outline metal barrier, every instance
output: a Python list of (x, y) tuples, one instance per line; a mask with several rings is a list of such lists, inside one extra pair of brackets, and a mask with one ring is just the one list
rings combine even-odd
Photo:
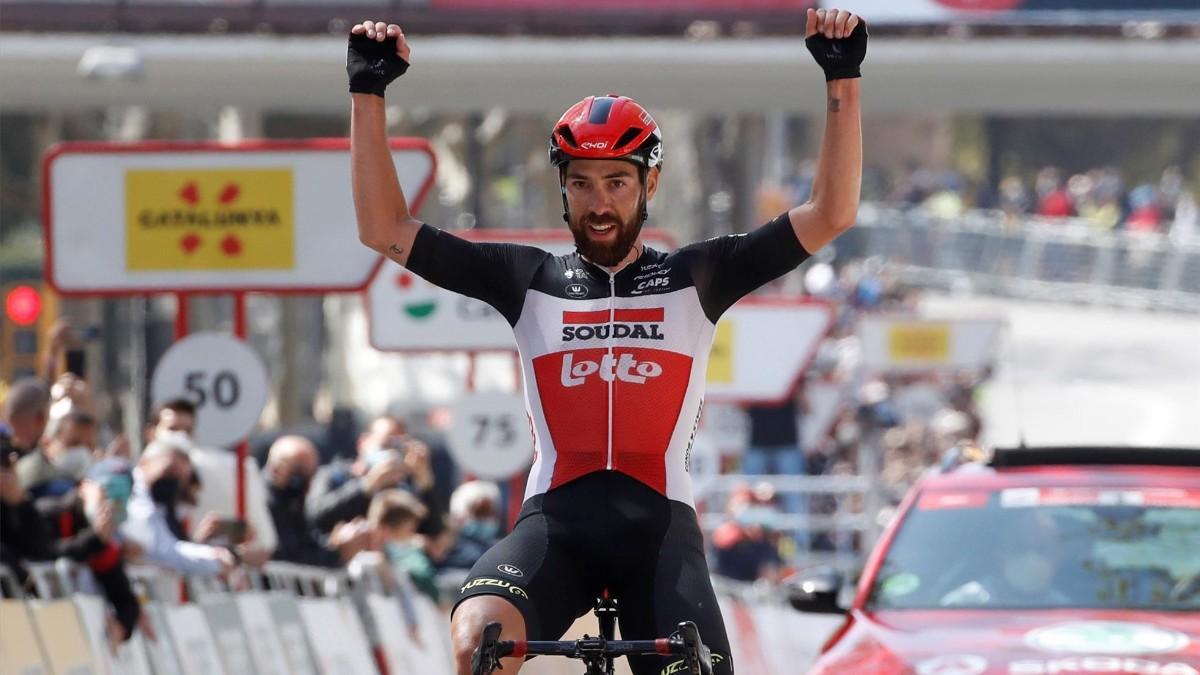
[(880, 257), (909, 285), (946, 290), (965, 290), (1011, 297), (1065, 301), (1098, 305), (1200, 313), (1200, 237), (1136, 232), (1098, 230), (1080, 219), (1056, 219), (1030, 218), (1016, 222), (992, 211), (971, 211), (956, 219), (935, 218), (920, 209), (905, 210), (864, 203), (856, 226), (836, 241), (836, 254), (843, 259)]
[[(105, 641), (105, 606), (98, 596), (76, 590), (74, 578), (82, 568), (65, 562), (27, 564), (26, 568), (45, 591), (62, 590), (64, 594), (0, 600), (2, 671), (10, 666), (23, 673), (46, 672), (98, 673), (118, 675), (445, 675), (454, 672), (446, 611), (414, 593), (410, 617), (395, 601), (406, 592), (376, 575), (371, 563), (336, 571), (271, 562), (259, 573), (251, 573), (251, 589), (206, 578), (203, 582), (148, 567), (132, 567), (129, 573), (158, 639), (150, 641), (139, 632), (113, 654)], [(738, 671), (751, 675), (796, 671), (814, 660), (822, 643), (841, 621), (838, 617), (806, 615), (793, 611), (777, 588), (714, 579)], [(546, 675), (564, 675), (579, 672), (575, 662), (540, 659), (532, 670)], [(591, 615), (583, 617), (564, 637), (571, 640), (596, 631)], [(9, 590), (18, 589), (16, 577), (0, 564), (0, 584)], [(186, 603), (177, 597), (181, 582), (193, 593)]]
[(831, 497), (834, 507), (832, 512), (814, 512), (811, 498), (809, 513), (778, 513), (773, 517), (772, 530), (783, 533), (829, 534), (835, 546), (833, 551), (809, 550), (797, 551), (795, 564), (804, 567), (820, 565), (833, 567), (852, 577), (873, 543), (877, 529), (877, 521), (870, 514), (879, 510), (868, 506), (883, 503), (886, 498), (878, 481), (872, 481), (866, 476), (749, 475), (725, 474), (708, 479), (697, 499), (702, 511), (699, 517), (702, 528), (708, 535), (731, 519), (722, 511), (728, 495), (748, 485), (768, 482), (778, 495), (799, 494), (811, 497)]

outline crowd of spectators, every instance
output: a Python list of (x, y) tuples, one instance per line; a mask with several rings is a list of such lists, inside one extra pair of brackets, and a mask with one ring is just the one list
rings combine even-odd
[[(839, 266), (821, 260), (808, 267), (802, 279), (804, 292), (827, 302), (836, 310), (833, 328), (820, 346), (813, 365), (792, 396), (777, 404), (746, 406), (747, 444), (730, 471), (750, 476), (768, 476), (765, 480), (735, 489), (724, 504), (725, 522), (713, 532), (711, 561), (716, 574), (739, 581), (776, 580), (789, 568), (809, 565), (814, 554), (835, 553), (864, 554), (861, 534), (853, 529), (799, 529), (781, 524), (809, 517), (864, 514), (863, 496), (855, 493), (802, 493), (774, 488), (770, 475), (862, 476), (864, 452), (879, 452), (881, 488), (885, 509), (896, 504), (920, 474), (941, 460), (947, 450), (963, 443), (976, 444), (984, 427), (977, 403), (982, 385), (991, 377), (990, 370), (872, 375), (862, 381), (861, 349), (856, 322), (866, 314), (885, 312), (912, 315), (917, 309), (918, 295), (878, 260), (853, 260)], [(813, 422), (809, 388), (833, 388), (842, 392), (831, 420), (816, 434), (800, 433)]]
[[(154, 637), (131, 584), (127, 565), (147, 565), (184, 575), (222, 577), (233, 587), (272, 560), (334, 569), (367, 561), (393, 579), (442, 604), (437, 578), (449, 570), (467, 570), (502, 534), (500, 490), (495, 484), (474, 480), (458, 485), (454, 474), (436, 475), (430, 445), (408, 433), (404, 420), (387, 415), (374, 418), (357, 438), (354, 455), (321, 463), (320, 439), (286, 432), (270, 441), (261, 468), (252, 456), (242, 465), (246, 518), (237, 517), (237, 454), (230, 449), (206, 447), (195, 438), (198, 410), (189, 399), (167, 399), (154, 407), (142, 432), (143, 448), (137, 454), (121, 434), (101, 445), (107, 431), (96, 416), (89, 384), (80, 374), (64, 373), (51, 384), (46, 378), (26, 378), (8, 385), (0, 398), (0, 557), (28, 593), (37, 593), (27, 564), (67, 558), (80, 564), (80, 587), (102, 591), (109, 606), (109, 638), (115, 646), (140, 629)], [(52, 374), (59, 359), (51, 359), (46, 372)]]
[(1183, 238), (1200, 236), (1200, 208), (1182, 170), (1175, 166), (1165, 168), (1157, 181), (1130, 184), (1116, 167), (1099, 167), (1072, 174), (1054, 166), (1045, 166), (1031, 176), (1008, 174), (994, 186), (975, 183), (956, 170), (937, 171), (925, 168), (915, 168), (889, 181), (883, 175), (866, 184), (876, 186), (869, 198), (924, 210), (936, 217), (949, 219), (961, 216), (970, 208), (998, 209), (1009, 220), (1033, 218), (1045, 225), (1072, 219), (1096, 230), (1161, 233)]

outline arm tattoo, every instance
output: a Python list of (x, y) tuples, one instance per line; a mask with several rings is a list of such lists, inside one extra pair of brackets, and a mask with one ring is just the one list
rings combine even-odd
[(840, 112), (840, 99), (835, 97), (830, 97), (828, 104), (828, 112)]
[(404, 254), (404, 249), (396, 244), (392, 244), (389, 248), (389, 252), (393, 254), (398, 256)]

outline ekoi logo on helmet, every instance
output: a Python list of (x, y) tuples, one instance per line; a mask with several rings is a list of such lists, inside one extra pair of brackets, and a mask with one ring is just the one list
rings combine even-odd
[(629, 161), (649, 169), (661, 164), (663, 155), (662, 140), (658, 126), (648, 112), (632, 99), (614, 94), (603, 96), (591, 96), (577, 103), (567, 110), (554, 126), (550, 140), (549, 154), (552, 165), (560, 167), (572, 159), (613, 159)]

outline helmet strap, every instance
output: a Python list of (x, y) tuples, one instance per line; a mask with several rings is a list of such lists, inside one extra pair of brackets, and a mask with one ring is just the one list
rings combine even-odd
[(643, 226), (648, 218), (647, 191), (647, 183), (648, 169), (644, 166), (639, 165), (639, 174), (641, 187), (640, 190), (640, 200), (639, 227)]
[(567, 193), (565, 184), (566, 168), (566, 164), (565, 162), (559, 166), (560, 190), (563, 206), (563, 219), (568, 225), (570, 224), (569, 215), (569, 210), (567, 198)]

